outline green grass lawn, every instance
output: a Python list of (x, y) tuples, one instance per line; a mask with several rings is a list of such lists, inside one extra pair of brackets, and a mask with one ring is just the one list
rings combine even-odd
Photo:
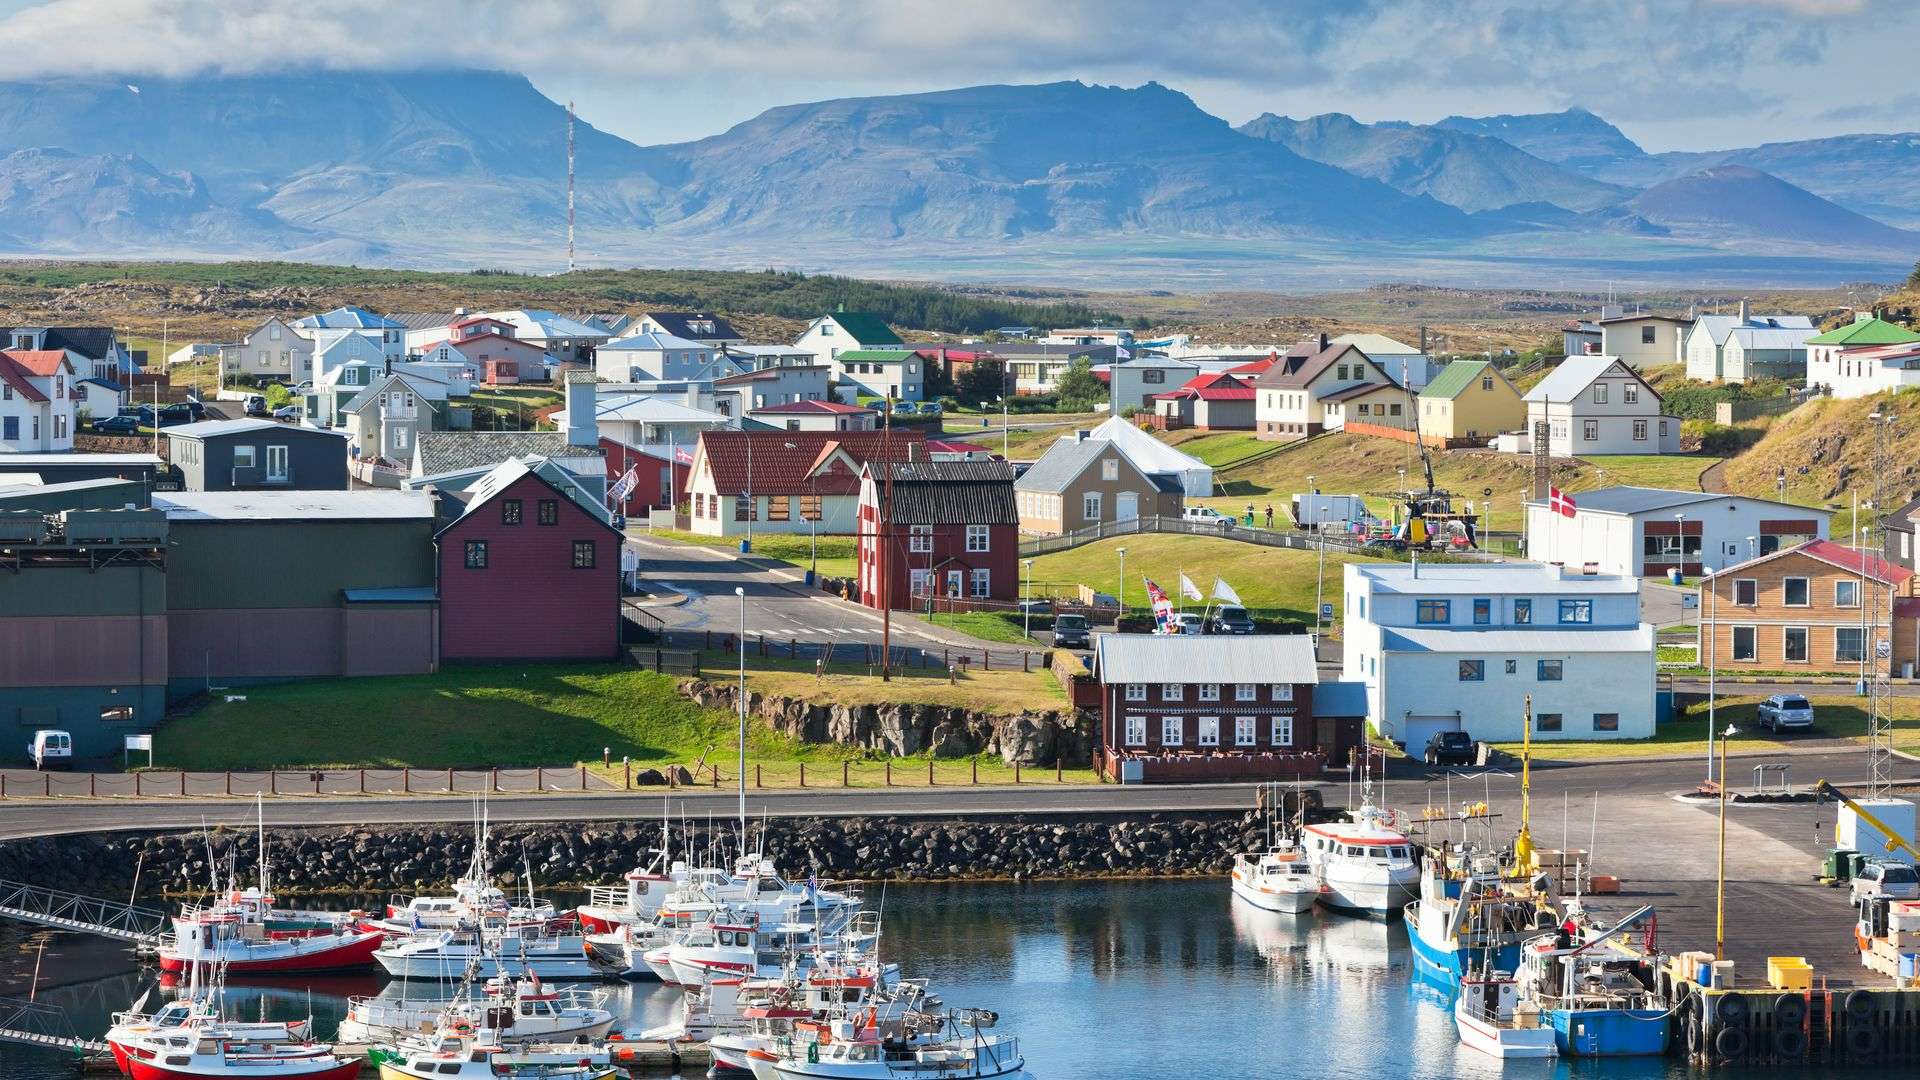
[[(1715, 723), (1722, 732), (1730, 723), (1737, 731), (1727, 746), (1728, 752), (1788, 749), (1811, 738), (1843, 738), (1862, 741), (1866, 731), (1864, 699), (1848, 694), (1807, 695), (1815, 708), (1815, 730), (1811, 736), (1801, 734), (1776, 736), (1761, 729), (1756, 722), (1756, 711), (1761, 695), (1721, 695), (1715, 706)], [(1686, 718), (1661, 725), (1653, 739), (1621, 741), (1539, 740), (1534, 743), (1534, 754), (1541, 758), (1596, 759), (1659, 755), (1666, 756), (1700, 755), (1703, 762), (1707, 746), (1707, 711), (1704, 702), (1690, 706)], [(1888, 699), (1888, 708), (1894, 719), (1895, 746), (1908, 750), (1920, 747), (1920, 699), (1896, 697)], [(1520, 743), (1495, 744), (1505, 751), (1519, 753)], [(1729, 767), (1735, 777), (1743, 776), (1740, 769)]]
[[(1039, 645), (1039, 641), (1022, 633), (1022, 618), (1018, 613), (1010, 614), (983, 611), (951, 613), (937, 612), (927, 618), (934, 625), (954, 629), (982, 640), (1027, 645)], [(1037, 630), (1049, 629), (1052, 617), (1035, 614), (1030, 625)]]
[[(1265, 547), (1224, 539), (1182, 534), (1147, 534), (1099, 542), (1035, 558), (1032, 573), (1034, 595), (1071, 596), (1080, 583), (1111, 595), (1119, 584), (1119, 547), (1127, 548), (1125, 599), (1134, 609), (1146, 606), (1142, 576), (1151, 578), (1172, 596), (1178, 588), (1178, 573), (1183, 570), (1205, 594), (1211, 591), (1215, 576), (1224, 579), (1257, 615), (1312, 624), (1318, 557), (1317, 552)], [(1377, 562), (1381, 560), (1329, 550), (1325, 558), (1324, 600), (1335, 604), (1335, 619), (1340, 618), (1343, 568), (1348, 562)], [(1189, 608), (1202, 606), (1188, 600)]]
[(1592, 488), (1621, 485), (1686, 490), (1699, 490), (1699, 477), (1703, 472), (1721, 459), (1715, 457), (1690, 454), (1675, 455), (1620, 455), (1596, 456), (1582, 459), (1590, 476)]
[(1203, 433), (1186, 439), (1170, 438), (1166, 440), (1181, 450), (1218, 469), (1229, 468), (1251, 457), (1276, 452), (1276, 444), (1258, 439), (1250, 433)]
[[(817, 541), (817, 565), (814, 559), (813, 538), (806, 535), (770, 533), (755, 535), (752, 544), (752, 554), (757, 557), (790, 563), (801, 569), (817, 568), (819, 575), (829, 577), (852, 577), (855, 573), (855, 545), (853, 537), (840, 535), (820, 536)], [(653, 530), (649, 535), (655, 539), (733, 551), (738, 551), (739, 537), (720, 537), (673, 530)]]

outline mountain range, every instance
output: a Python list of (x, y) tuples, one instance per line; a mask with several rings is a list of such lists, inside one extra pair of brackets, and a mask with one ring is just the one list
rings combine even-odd
[[(844, 99), (778, 107), (701, 141), (645, 147), (578, 123), (578, 233), (600, 261), (652, 256), (684, 264), (951, 258), (1038, 247), (1070, 259), (1132, 243), (1166, 249), (1234, 242), (1259, 252), (1476, 251), (1641, 243), (1699, 254), (1780, 251), (1897, 261), (1918, 254), (1920, 135), (1856, 135), (1714, 152), (1651, 154), (1588, 111), (1366, 124), (1339, 113), (1298, 120), (1269, 113), (1236, 128), (1155, 82), (1129, 89), (1066, 82)], [(288, 256), (326, 261), (430, 264), (465, 258), (551, 266), (566, 217), (566, 111), (517, 74), (460, 70), (398, 73), (341, 72), (114, 81), (93, 78), (0, 83), (0, 251), (39, 255)]]

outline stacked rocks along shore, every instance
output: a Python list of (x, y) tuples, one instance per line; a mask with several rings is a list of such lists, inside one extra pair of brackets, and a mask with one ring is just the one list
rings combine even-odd
[[(1235, 852), (1261, 842), (1265, 831), (1255, 814), (1194, 814), (1098, 818), (1031, 815), (978, 820), (879, 818), (791, 818), (753, 824), (753, 843), (792, 877), (817, 874), (822, 880), (919, 881), (1224, 875)], [(256, 880), (256, 838), (250, 831), (86, 834), (0, 842), (0, 877), (88, 895), (126, 896), (137, 875), (142, 896), (203, 892), (211, 884), (210, 862), (224, 874), (230, 864), (242, 883)], [(387, 893), (443, 889), (470, 865), (472, 830), (451, 825), (277, 829), (269, 834), (271, 880), (276, 893)], [(625, 821), (496, 826), (491, 833), (490, 862), (501, 887), (518, 887), (529, 871), (541, 890), (617, 882), (622, 873), (651, 861), (660, 836), (657, 822)], [(706, 851), (710, 838), (720, 851), (738, 849), (730, 829), (716, 825), (711, 838), (705, 826), (675, 831), (675, 848)]]

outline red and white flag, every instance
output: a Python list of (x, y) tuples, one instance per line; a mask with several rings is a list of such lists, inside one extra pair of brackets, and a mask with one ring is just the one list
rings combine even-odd
[(1572, 518), (1576, 516), (1577, 505), (1571, 495), (1556, 487), (1549, 486), (1548, 506), (1551, 512), (1557, 513), (1565, 517)]
[(673, 456), (677, 463), (690, 465), (693, 461), (693, 455), (687, 448), (675, 448)]

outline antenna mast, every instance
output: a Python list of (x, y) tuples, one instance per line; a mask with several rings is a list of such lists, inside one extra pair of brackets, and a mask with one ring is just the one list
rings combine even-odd
[(575, 268), (575, 121), (574, 104), (570, 99), (567, 110), (567, 270), (570, 274)]
[[(1886, 700), (1890, 693), (1889, 679), (1893, 662), (1891, 649), (1893, 589), (1883, 587), (1878, 575), (1863, 573), (1864, 607), (1872, 612), (1870, 624), (1873, 630), (1861, 644), (1863, 654), (1869, 656), (1868, 709), (1869, 800), (1888, 799), (1892, 793), (1892, 722)], [(1874, 490), (1867, 526), (1867, 537), (1886, 511), (1886, 480), (1894, 468), (1890, 442), (1891, 428), (1896, 418), (1889, 401), (1869, 415), (1874, 424)], [(1857, 555), (1866, 566), (1873, 550), (1864, 540)], [(1887, 623), (1880, 624), (1884, 601)]]

